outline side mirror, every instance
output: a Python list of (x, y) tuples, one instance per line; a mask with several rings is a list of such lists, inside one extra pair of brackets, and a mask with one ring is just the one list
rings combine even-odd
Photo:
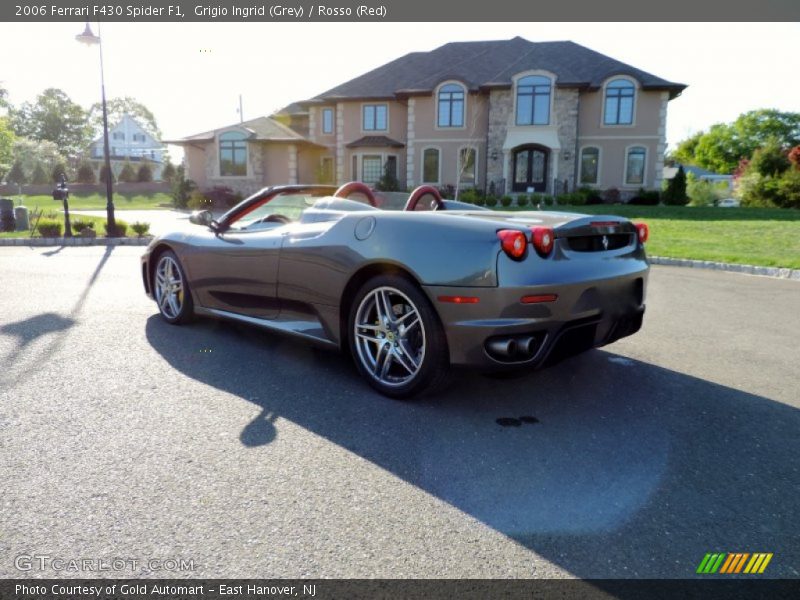
[(189, 217), (189, 221), (194, 224), (207, 226), (211, 227), (213, 220), (213, 216), (210, 210), (193, 211)]

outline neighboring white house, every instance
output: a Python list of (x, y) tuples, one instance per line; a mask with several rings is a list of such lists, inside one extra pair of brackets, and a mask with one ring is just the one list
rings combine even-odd
[[(150, 135), (131, 115), (125, 114), (119, 122), (109, 129), (109, 148), (113, 171), (118, 174), (126, 160), (134, 164), (143, 160), (148, 160), (153, 168), (153, 179), (160, 179), (163, 164), (164, 154), (166, 148), (164, 144)], [(91, 143), (90, 150), (90, 156), (92, 160), (102, 160), (104, 156), (104, 141), (102, 135)]]

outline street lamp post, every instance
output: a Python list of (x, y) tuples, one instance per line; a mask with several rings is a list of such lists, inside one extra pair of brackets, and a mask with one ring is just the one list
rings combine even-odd
[(112, 181), (113, 176), (111, 168), (107, 108), (104, 80), (103, 53), (102, 48), (102, 40), (99, 35), (100, 31), (100, 26), (98, 22), (98, 35), (94, 35), (87, 21), (84, 32), (76, 36), (76, 40), (87, 45), (93, 45), (98, 44), (100, 52), (101, 87), (103, 122), (104, 152), (105, 162), (107, 206), (107, 233), (109, 237), (116, 237), (117, 233), (114, 210)]

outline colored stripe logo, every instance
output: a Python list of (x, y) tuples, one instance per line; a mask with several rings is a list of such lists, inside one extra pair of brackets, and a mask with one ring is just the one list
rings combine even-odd
[(696, 573), (701, 574), (762, 574), (773, 557), (773, 553), (707, 553), (697, 568)]

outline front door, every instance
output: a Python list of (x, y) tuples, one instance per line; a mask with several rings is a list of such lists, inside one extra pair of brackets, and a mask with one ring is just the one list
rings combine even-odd
[(513, 183), (512, 190), (515, 192), (526, 192), (530, 187), (536, 192), (545, 192), (546, 188), (546, 183), (548, 152), (544, 147), (529, 147), (518, 148), (513, 154)]

